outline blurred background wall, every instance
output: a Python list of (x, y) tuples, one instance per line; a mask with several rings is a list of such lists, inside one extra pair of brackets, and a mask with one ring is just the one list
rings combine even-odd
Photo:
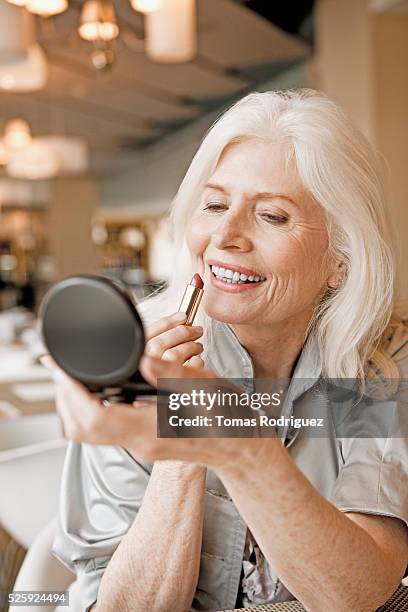
[(389, 166), (389, 211), (396, 235), (399, 276), (398, 284), (400, 296), (406, 299), (408, 295), (408, 182), (407, 178), (408, 156), (407, 148), (408, 126), (408, 3), (389, 0), (368, 1), (364, 0), (320, 0), (315, 7), (315, 53), (312, 82), (315, 87), (324, 91), (343, 106), (374, 145), (384, 154)]

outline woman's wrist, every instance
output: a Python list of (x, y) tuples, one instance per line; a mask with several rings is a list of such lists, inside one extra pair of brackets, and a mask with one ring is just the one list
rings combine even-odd
[(282, 460), (287, 453), (281, 442), (278, 438), (266, 438), (264, 439), (256, 439), (240, 440), (238, 444), (230, 445), (225, 451), (223, 458), (214, 465), (213, 468), (221, 478), (240, 480), (244, 479), (249, 470), (259, 468), (260, 465), (269, 465), (272, 467)]
[(194, 463), (177, 460), (162, 460), (154, 462), (153, 473), (160, 473), (160, 475), (164, 475), (170, 478), (175, 477), (178, 479), (183, 477), (192, 478), (205, 478), (206, 474), (206, 466)]

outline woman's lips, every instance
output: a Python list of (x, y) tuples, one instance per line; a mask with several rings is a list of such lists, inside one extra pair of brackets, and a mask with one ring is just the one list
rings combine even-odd
[(216, 288), (225, 292), (232, 293), (239, 293), (253, 289), (259, 287), (264, 281), (253, 282), (245, 283), (238, 284), (228, 283), (222, 280), (219, 280), (212, 272), (210, 267), (211, 284)]

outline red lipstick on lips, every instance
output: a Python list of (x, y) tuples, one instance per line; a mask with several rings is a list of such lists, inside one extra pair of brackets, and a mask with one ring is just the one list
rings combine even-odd
[(200, 275), (196, 272), (186, 288), (178, 310), (180, 312), (185, 312), (187, 317), (185, 325), (191, 326), (192, 325), (201, 300), (204, 292), (203, 287), (204, 287), (204, 283)]

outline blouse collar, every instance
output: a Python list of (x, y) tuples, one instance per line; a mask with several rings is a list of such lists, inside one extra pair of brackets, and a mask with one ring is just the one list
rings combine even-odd
[[(219, 375), (228, 378), (254, 378), (254, 368), (252, 360), (248, 352), (240, 343), (237, 337), (230, 326), (223, 322), (215, 320), (211, 320), (210, 341), (210, 347), (208, 351), (207, 360), (209, 366), (216, 370)], [(303, 347), (295, 368), (293, 378), (308, 379), (315, 379), (320, 377), (322, 369), (320, 355), (316, 340), (310, 336)]]
[[(253, 391), (254, 366), (248, 351), (241, 345), (236, 335), (228, 324), (215, 320), (211, 320), (209, 344), (205, 360), (206, 366), (213, 370), (221, 377), (231, 379), (243, 379), (243, 384), (248, 391)], [(282, 408), (281, 415), (289, 418), (293, 412), (293, 403), (314, 385), (321, 376), (322, 368), (320, 354), (316, 340), (309, 336), (303, 347), (295, 368)], [(279, 437), (285, 439), (288, 434), (288, 426), (279, 431)]]

